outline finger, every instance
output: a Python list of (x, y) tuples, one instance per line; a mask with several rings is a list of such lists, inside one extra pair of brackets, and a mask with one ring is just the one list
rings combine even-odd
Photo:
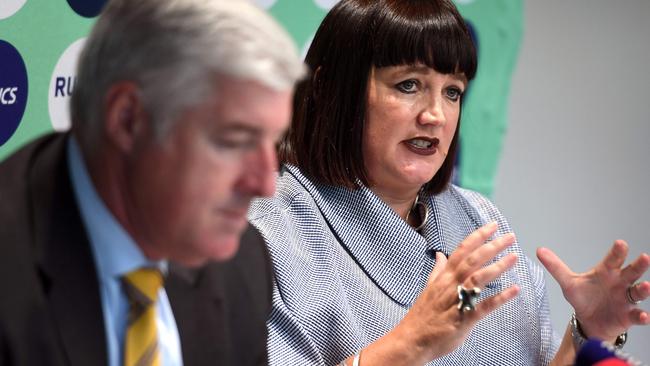
[(650, 282), (646, 281), (633, 285), (630, 289), (630, 294), (633, 300), (638, 301), (643, 301), (647, 299), (650, 295)]
[(474, 318), (473, 320), (477, 321), (483, 318), (493, 311), (512, 299), (517, 296), (520, 290), (518, 286), (514, 285), (497, 294), (490, 297), (482, 301), (478, 304), (473, 312), (469, 312), (470, 316)]
[(566, 264), (554, 253), (550, 249), (541, 247), (542, 248), (538, 248), (536, 253), (538, 258), (551, 275), (558, 283), (561, 287), (565, 286), (574, 274)]
[(633, 283), (639, 279), (647, 271), (650, 266), (650, 255), (643, 253), (635, 260), (623, 269), (621, 273), (621, 277), (628, 283)]
[(626, 242), (622, 240), (616, 240), (610, 250), (605, 257), (602, 262), (606, 268), (611, 269), (616, 269), (620, 268), (624, 263), (628, 253), (628, 246)]
[(484, 268), (479, 269), (469, 276), (463, 284), (466, 288), (471, 288), (475, 287), (482, 288), (488, 283), (492, 281), (511, 268), (517, 261), (517, 255), (512, 253), (511, 253), (494, 263)]
[(470, 253), (483, 244), (496, 232), (497, 228), (496, 222), (491, 222), (474, 231), (461, 242), (449, 259), (449, 264), (455, 266)]
[(487, 262), (495, 257), (499, 253), (511, 245), (515, 242), (515, 234), (509, 233), (498, 238), (488, 243), (487, 243), (468, 255), (466, 257), (459, 265), (457, 273), (457, 279), (462, 282), (472, 273)]
[(443, 252), (437, 251), (435, 254), (435, 259), (436, 261), (434, 269), (431, 272), (428, 279), (428, 283), (430, 283), (434, 281), (438, 276), (445, 269), (447, 262), (447, 258)]
[(639, 308), (634, 308), (629, 314), (629, 318), (632, 323), (636, 325), (646, 325), (650, 324), (650, 315), (645, 311)]

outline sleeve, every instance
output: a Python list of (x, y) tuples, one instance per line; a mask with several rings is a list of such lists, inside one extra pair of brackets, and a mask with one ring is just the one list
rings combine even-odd
[(560, 339), (554, 331), (552, 325), (550, 313), (550, 308), (546, 288), (544, 273), (541, 267), (525, 256), (534, 284), (533, 288), (536, 289), (535, 295), (537, 307), (537, 313), (540, 331), (540, 350), (538, 364), (543, 365), (548, 365), (552, 360), (559, 347)]
[[(545, 277), (543, 269), (536, 263), (526, 256), (519, 247), (517, 255), (525, 259), (525, 268), (527, 273), (522, 273), (520, 278), (529, 278), (532, 283), (531, 289), (534, 295), (534, 303), (530, 305), (533, 309), (539, 329), (539, 338), (538, 365), (548, 365), (553, 358), (559, 347), (560, 339), (554, 331), (552, 327), (548, 298), (546, 290)], [(480, 222), (485, 223), (493, 221), (497, 222), (499, 226), (498, 231), (495, 235), (498, 236), (513, 232), (513, 231), (508, 221), (495, 205), (488, 199), (479, 193), (463, 189), (459, 189), (460, 194), (466, 198), (474, 209), (476, 209), (481, 219)]]
[(268, 332), (267, 348), (269, 365), (301, 365), (326, 366), (325, 361), (316, 344), (284, 300), (280, 286), (279, 279), (294, 273), (295, 268), (291, 265), (285, 266), (281, 265), (285, 260), (295, 265), (295, 259), (290, 245), (295, 239), (294, 234), (290, 228), (294, 227), (285, 214), (288, 207), (293, 198), (288, 198), (284, 201), (276, 197), (276, 200), (268, 199), (259, 199), (253, 203), (249, 212), (249, 220), (262, 236), (271, 254), (274, 274), (272, 278), (271, 305), (270, 315), (266, 324)]
[(277, 285), (274, 280), (272, 309), (270, 318), (267, 324), (269, 332), (268, 348), (270, 365), (304, 365), (325, 366), (325, 363), (315, 344), (304, 329), (284, 303)]

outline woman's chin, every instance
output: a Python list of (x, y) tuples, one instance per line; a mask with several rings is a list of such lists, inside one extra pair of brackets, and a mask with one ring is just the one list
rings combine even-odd
[(392, 169), (384, 170), (383, 174), (371, 175), (371, 186), (383, 190), (395, 191), (394, 194), (401, 194), (413, 191), (416, 191), (429, 182), (434, 177), (440, 167), (432, 164), (405, 164), (403, 165), (393, 166)]
[(403, 176), (399, 181), (395, 182), (391, 189), (397, 191), (393, 193), (404, 193), (418, 190), (432, 179), (433, 176), (429, 177), (425, 176), (421, 177), (407, 176)]
[(434, 177), (437, 172), (439, 167), (435, 167), (427, 166), (423, 166), (415, 169), (410, 169), (404, 172), (402, 180), (406, 185), (416, 187), (420, 187), (424, 185), (430, 181)]

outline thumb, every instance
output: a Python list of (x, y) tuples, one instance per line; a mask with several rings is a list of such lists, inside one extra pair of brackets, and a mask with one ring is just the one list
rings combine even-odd
[(543, 265), (563, 289), (567, 283), (568, 283), (573, 274), (570, 268), (553, 252), (547, 248), (539, 247), (536, 252), (538, 258)]
[(430, 283), (434, 281), (440, 273), (442, 273), (446, 267), (447, 262), (447, 258), (443, 252), (439, 251), (437, 252), (436, 253), (436, 263), (434, 268), (431, 272), (428, 279), (428, 283)]

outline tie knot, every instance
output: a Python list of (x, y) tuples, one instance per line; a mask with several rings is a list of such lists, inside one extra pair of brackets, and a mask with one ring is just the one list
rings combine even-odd
[(153, 268), (141, 268), (134, 271), (130, 272), (123, 276), (123, 280), (126, 296), (132, 301), (138, 302), (143, 305), (147, 305), (156, 302), (159, 289), (161, 288), (163, 282), (163, 278), (160, 270)]

